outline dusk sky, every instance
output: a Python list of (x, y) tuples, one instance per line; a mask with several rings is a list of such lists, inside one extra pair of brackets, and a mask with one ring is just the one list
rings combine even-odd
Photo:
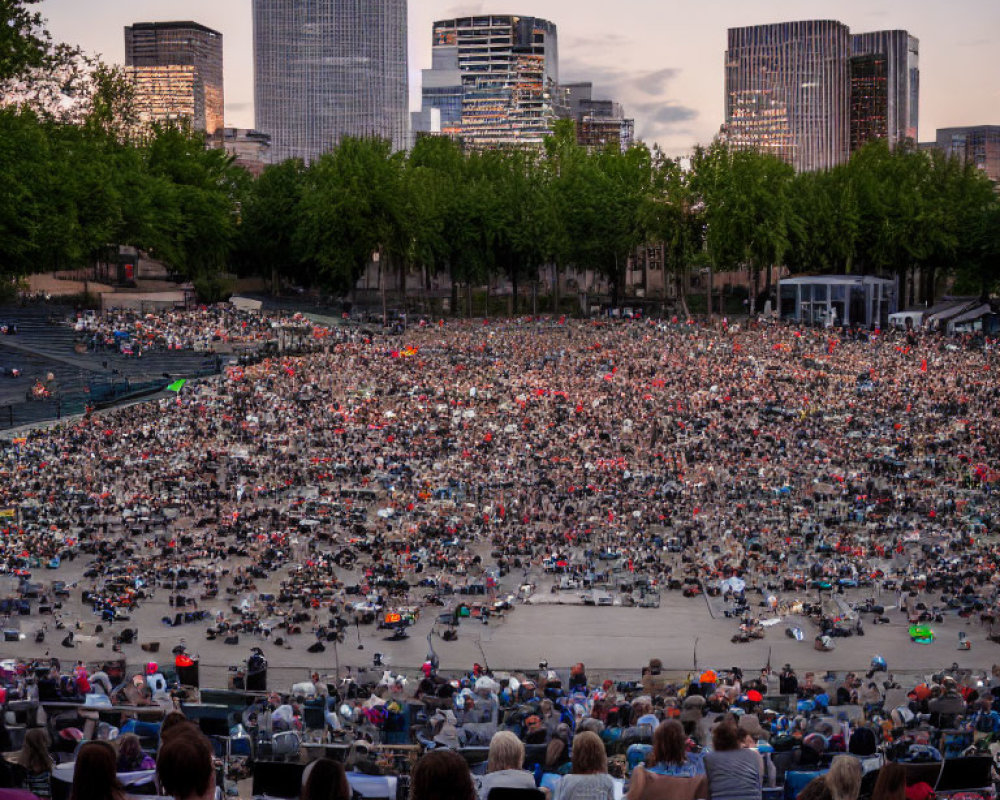
[[(1000, 2), (996, 0), (689, 0), (519, 0), (515, 3), (444, 0), (409, 0), (410, 111), (419, 109), (420, 69), (430, 66), (432, 21), (458, 15), (488, 12), (543, 16), (558, 25), (562, 80), (593, 80), (597, 97), (621, 101), (636, 121), (636, 134), (649, 144), (658, 143), (670, 155), (686, 154), (695, 143), (708, 143), (723, 121), (723, 57), (728, 27), (807, 19), (837, 19), (856, 31), (903, 28), (920, 39), (920, 140), (932, 140), (937, 127), (977, 124), (1000, 124), (1000, 67), (996, 61), (1000, 36)], [(124, 62), (123, 25), (143, 21), (194, 20), (224, 33), (226, 125), (253, 128), (253, 60), (250, 0), (43, 0), (39, 7), (56, 39), (77, 44), (113, 63)]]

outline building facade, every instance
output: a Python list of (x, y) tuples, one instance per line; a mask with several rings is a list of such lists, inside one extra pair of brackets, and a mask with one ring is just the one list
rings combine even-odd
[(336, 145), (344, 137), (376, 137), (391, 141), (394, 148), (405, 149), (408, 138), (407, 0), (253, 0), (253, 24), (255, 79), (255, 128), (271, 137), (271, 158), (278, 162), (295, 156), (310, 162)]
[(589, 82), (573, 82), (558, 85), (555, 114), (560, 118), (574, 120), (577, 141), (580, 146), (593, 150), (602, 149), (610, 145), (617, 146), (623, 152), (631, 146), (634, 140), (634, 119), (627, 118), (621, 104), (611, 100), (593, 100), (593, 84)]
[(891, 148), (906, 140), (916, 142), (918, 138), (919, 106), (919, 40), (903, 30), (887, 30), (852, 35), (850, 69), (851, 92), (850, 101), (850, 149), (853, 153), (867, 142), (876, 139), (885, 139)]
[(558, 75), (558, 50), (557, 27), (552, 23), (538, 17), (504, 15), (483, 15), (436, 21), (433, 27), (433, 68), (423, 72), (422, 98), (424, 107), (440, 108), (442, 132), (460, 136), (468, 149), (486, 149), (503, 146), (538, 146), (550, 131), (556, 117), (554, 101)]
[(890, 316), (897, 311), (897, 285), (895, 280), (855, 275), (816, 275), (786, 277), (779, 280), (779, 318), (807, 324), (831, 327), (840, 326), (854, 326), (887, 328)]
[(140, 120), (145, 123), (188, 119), (194, 129), (211, 134), (224, 127), (223, 40), (221, 33), (194, 22), (174, 22), (137, 23), (124, 28), (126, 69), (135, 83), (135, 100)]
[(1000, 125), (973, 126), (938, 129), (936, 137), (936, 147), (949, 156), (956, 156), (966, 163), (971, 163), (984, 172), (992, 181), (1000, 183)]
[(902, 30), (886, 30), (852, 35), (846, 26), (834, 20), (812, 20), (729, 29), (725, 66), (726, 120), (723, 133), (733, 147), (774, 154), (800, 171), (826, 169), (843, 162), (867, 141), (885, 138), (891, 147), (905, 140), (917, 140), (919, 108), (919, 40)]
[(234, 157), (237, 165), (242, 167), (255, 176), (259, 176), (270, 162), (270, 137), (255, 130), (227, 127), (219, 130), (207, 140), (206, 144), (211, 147), (224, 150), (229, 155)]
[(725, 64), (726, 134), (731, 146), (742, 149), (752, 149), (772, 154), (791, 164), (799, 171), (827, 169), (846, 160), (849, 148), (849, 97), (848, 65), (850, 50), (850, 32), (844, 24), (830, 20), (810, 20), (729, 29)]

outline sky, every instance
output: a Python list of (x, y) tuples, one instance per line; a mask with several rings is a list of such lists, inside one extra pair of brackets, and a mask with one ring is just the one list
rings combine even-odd
[[(687, 154), (696, 143), (709, 143), (723, 121), (723, 61), (728, 27), (808, 19), (837, 19), (855, 32), (884, 29), (905, 29), (920, 39), (920, 141), (933, 140), (936, 128), (976, 124), (1000, 124), (1000, 64), (996, 55), (1000, 39), (1000, 0), (668, 0), (470, 0), (409, 0), (410, 111), (420, 107), (420, 69), (430, 67), (432, 22), (437, 19), (484, 12), (532, 15), (548, 19), (558, 25), (561, 80), (593, 80), (596, 98), (618, 100), (636, 121), (636, 136), (674, 156)], [(224, 33), (226, 125), (253, 128), (253, 69), (251, 0), (43, 0), (38, 6), (55, 38), (102, 55), (108, 63), (124, 62), (123, 26), (134, 22), (194, 20)]]

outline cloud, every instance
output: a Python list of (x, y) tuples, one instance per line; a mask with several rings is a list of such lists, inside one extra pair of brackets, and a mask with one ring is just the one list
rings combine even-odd
[(446, 19), (456, 17), (471, 16), (484, 13), (485, 5), (485, 0), (477, 0), (479, 1), (464, 2), (446, 9), (442, 15), (435, 17), (437, 19)]
[(623, 47), (630, 46), (634, 40), (630, 37), (621, 34), (609, 33), (599, 36), (565, 37), (560, 36), (559, 44), (561, 49), (570, 50), (591, 50), (595, 48), (616, 47)]
[(681, 70), (677, 68), (666, 68), (646, 73), (638, 77), (638, 86), (639, 90), (648, 95), (657, 96), (663, 93), (671, 81), (680, 74)]
[(630, 70), (614, 66), (606, 66), (569, 59), (562, 59), (560, 74), (563, 81), (580, 80), (593, 82), (595, 99), (609, 99), (622, 103), (627, 115), (636, 118), (636, 136), (649, 143), (675, 140), (679, 137), (697, 135), (686, 125), (699, 117), (698, 111), (677, 101), (670, 91), (671, 85), (681, 73), (681, 68), (665, 67), (654, 70), (642, 69)]
[(648, 103), (635, 105), (636, 112), (642, 115), (646, 121), (652, 121), (664, 125), (669, 125), (680, 122), (687, 122), (698, 118), (699, 113), (696, 109), (671, 102), (665, 103)]
[(594, 82), (595, 93), (606, 93), (614, 95), (611, 99), (619, 99), (631, 97), (638, 93), (654, 97), (664, 95), (671, 81), (681, 73), (681, 69), (672, 67), (655, 70), (635, 70), (631, 71), (564, 58), (560, 65), (560, 73), (563, 80), (582, 80)]

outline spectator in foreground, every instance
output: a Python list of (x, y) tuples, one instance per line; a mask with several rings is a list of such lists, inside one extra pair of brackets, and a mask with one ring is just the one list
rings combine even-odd
[(595, 733), (584, 732), (577, 735), (572, 741), (572, 773), (560, 779), (555, 792), (555, 800), (614, 800), (615, 792), (615, 783), (608, 773), (608, 760), (603, 742)]
[(208, 740), (193, 725), (189, 728), (178, 725), (172, 734), (162, 746), (157, 759), (157, 774), (162, 789), (177, 800), (210, 800), (214, 799), (216, 785), (211, 746)]
[(476, 791), (467, 763), (457, 752), (450, 750), (433, 750), (422, 756), (413, 769), (411, 776), (411, 791), (410, 800), (476, 800)]
[(761, 800), (762, 762), (759, 753), (750, 749), (740, 748), (740, 731), (730, 719), (716, 725), (712, 732), (713, 751), (705, 756), (704, 763), (709, 785), (709, 800)]
[(141, 742), (138, 736), (130, 733), (119, 736), (116, 742), (118, 752), (117, 757), (117, 772), (131, 772), (155, 769), (156, 761), (142, 750)]
[(833, 800), (857, 800), (860, 791), (862, 776), (862, 769), (859, 759), (846, 755), (838, 755), (832, 761), (830, 770), (825, 777)]
[(50, 740), (48, 733), (44, 728), (32, 728), (26, 732), (23, 744), (18, 759), (21, 774), (20, 783), (21, 787), (31, 792), (40, 798), (51, 798), (51, 774), (53, 763), (49, 750)]
[(872, 795), (872, 800), (905, 800), (906, 794), (906, 769), (901, 765), (894, 762), (888, 762), (881, 767)]
[(490, 743), (487, 767), (487, 774), (480, 779), (478, 793), (480, 800), (487, 800), (490, 791), (495, 788), (536, 789), (534, 778), (531, 773), (523, 769), (525, 753), (524, 745), (516, 735), (509, 731), (498, 731), (493, 737)]
[(329, 758), (320, 758), (307, 766), (303, 773), (303, 785), (301, 795), (301, 800), (350, 800), (352, 793), (344, 768), (342, 764)]
[(74, 769), (70, 800), (126, 800), (126, 793), (117, 776), (117, 755), (113, 746), (105, 741), (92, 741), (84, 744), (78, 752)]

